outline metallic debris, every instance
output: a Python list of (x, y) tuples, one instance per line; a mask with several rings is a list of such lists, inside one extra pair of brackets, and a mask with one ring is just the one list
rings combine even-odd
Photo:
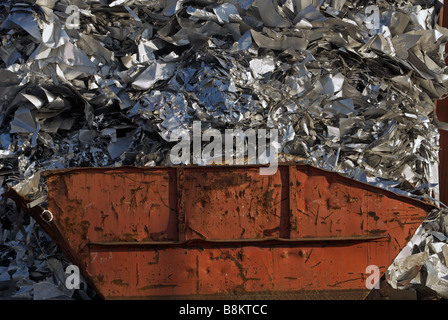
[(32, 299), (36, 300), (59, 299), (92, 299), (97, 295), (87, 287), (84, 280), (80, 277), (80, 286), (78, 290), (67, 288), (66, 283), (70, 274), (65, 272), (70, 263), (53, 241), (36, 223), (17, 208), (14, 202), (8, 201), (7, 205), (3, 204), (0, 217), (0, 299)]
[(432, 211), (416, 232), (413, 237), (407, 245), (397, 257), (394, 262), (389, 268), (386, 277), (391, 286), (396, 289), (404, 289), (413, 285), (418, 284), (424, 285), (433, 290), (444, 299), (448, 299), (448, 270), (447, 266), (448, 258), (448, 245), (446, 241), (448, 238), (448, 211), (444, 209)]
[[(45, 185), (40, 175), (43, 170), (72, 167), (136, 165), (140, 166), (169, 165), (170, 135), (177, 128), (191, 133), (193, 120), (201, 120), (203, 129), (279, 129), (281, 152), (296, 156), (315, 166), (339, 172), (353, 178), (411, 196), (438, 201), (438, 125), (433, 101), (447, 94), (448, 74), (444, 61), (444, 48), (448, 38), (448, 30), (437, 25), (442, 5), (439, 1), (282, 0), (278, 1), (241, 0), (209, 1), (157, 0), (78, 1), (66, 0), (11, 0), (0, 3), (0, 177), (2, 193), (10, 186), (34, 201), (34, 205), (45, 203)], [(36, 286), (30, 279), (29, 262), (21, 262), (25, 240), (16, 237), (30, 233), (14, 232), (3, 223), (14, 217), (8, 210), (2, 213), (2, 256), (17, 264), (2, 263), (13, 280), (20, 284), (19, 296), (28, 298), (39, 287), (38, 297), (51, 297), (51, 285)], [(435, 260), (428, 275), (435, 277), (441, 273)], [(442, 245), (432, 245), (432, 250), (444, 250)], [(8, 277), (3, 270), (0, 279)]]

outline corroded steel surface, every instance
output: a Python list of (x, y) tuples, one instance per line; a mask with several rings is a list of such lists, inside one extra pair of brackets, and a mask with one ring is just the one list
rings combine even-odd
[(369, 293), (365, 286), (367, 265), (376, 265), (384, 272), (433, 206), (355, 181), (342, 176), (306, 165), (280, 165), (276, 175), (260, 176), (258, 166), (159, 168), (82, 168), (56, 171), (46, 173), (49, 195), (48, 202), (49, 210), (53, 212), (55, 221), (52, 227), (65, 236), (70, 251), (102, 296), (106, 298), (134, 298), (227, 297), (261, 296), (307, 298), (348, 297), (347, 293), (361, 297)]
[[(440, 136), (439, 141), (440, 148), (439, 151), (439, 175), (440, 201), (446, 204), (448, 203), (448, 179), (445, 178), (448, 176), (448, 131), (441, 129), (439, 131)], [(436, 101), (436, 114), (439, 121), (443, 122), (448, 123), (448, 99), (446, 96), (444, 99)], [(442, 13), (440, 17), (440, 23), (443, 27), (448, 28), (448, 1), (445, 1), (443, 6)], [(445, 58), (445, 64), (448, 65), (448, 55)], [(448, 52), (448, 42), (445, 46), (445, 51)]]

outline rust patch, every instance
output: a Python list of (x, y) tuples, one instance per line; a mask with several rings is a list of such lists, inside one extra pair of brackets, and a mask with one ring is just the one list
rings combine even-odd
[(156, 284), (152, 285), (148, 285), (137, 289), (140, 291), (144, 290), (148, 290), (164, 288), (175, 288), (179, 286), (175, 284)]
[(369, 231), (370, 234), (374, 234), (376, 235), (380, 234), (384, 234), (388, 231), (387, 230), (379, 229), (373, 229)]
[(378, 221), (380, 218), (377, 216), (376, 212), (370, 211), (368, 212), (368, 216), (372, 217), (375, 221)]
[(81, 228), (81, 239), (83, 240), (87, 240), (88, 231), (90, 226), (90, 222), (88, 220), (84, 220), (80, 222)]
[(116, 280), (112, 280), (111, 283), (115, 285), (122, 286), (127, 286), (125, 287), (129, 286), (129, 283), (122, 282), (124, 281), (121, 279), (114, 279)]
[(229, 174), (231, 175), (221, 176), (216, 179), (214, 179), (212, 184), (204, 185), (201, 186), (204, 190), (209, 191), (211, 190), (222, 189), (226, 187), (236, 186), (240, 186), (251, 182), (251, 178), (247, 174), (241, 175), (243, 174)]

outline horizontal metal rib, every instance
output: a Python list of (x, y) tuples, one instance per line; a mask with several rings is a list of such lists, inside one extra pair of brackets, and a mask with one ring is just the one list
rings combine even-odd
[(284, 243), (293, 244), (315, 243), (320, 242), (324, 243), (347, 242), (362, 242), (388, 239), (388, 235), (363, 235), (361, 236), (331, 237), (311, 237), (291, 239), (281, 238), (244, 239), (209, 240), (195, 239), (184, 241), (111, 241), (89, 242), (88, 246), (174, 246), (182, 246), (206, 244), (252, 244), (256, 243), (259, 244), (263, 243), (280, 244)]

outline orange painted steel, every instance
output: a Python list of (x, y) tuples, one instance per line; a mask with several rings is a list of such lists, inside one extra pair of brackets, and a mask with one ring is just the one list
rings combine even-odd
[(79, 168), (46, 172), (48, 191), (48, 209), (54, 214), (54, 220), (48, 223), (43, 220), (38, 209), (26, 209), (27, 200), (11, 190), (8, 195), (34, 216), (81, 270), (88, 281), (103, 298), (240, 298), (244, 297), (281, 298), (364, 298), (369, 291), (366, 287), (366, 266), (376, 265), (384, 272), (434, 206), (353, 180), (332, 172), (301, 164), (282, 164), (275, 175), (260, 176), (258, 166), (178, 167), (161, 167)]
[[(440, 135), (439, 142), (440, 147), (439, 154), (439, 183), (440, 199), (443, 203), (448, 204), (448, 179), (446, 178), (448, 175), (448, 131), (443, 130), (439, 130)], [(436, 112), (438, 120), (444, 122), (448, 122), (448, 98), (436, 101)], [(448, 1), (445, 0), (440, 21), (442, 26), (446, 28), (448, 27)], [(445, 47), (445, 49), (448, 53), (448, 43)], [(448, 63), (448, 56), (445, 60), (446, 64)]]

